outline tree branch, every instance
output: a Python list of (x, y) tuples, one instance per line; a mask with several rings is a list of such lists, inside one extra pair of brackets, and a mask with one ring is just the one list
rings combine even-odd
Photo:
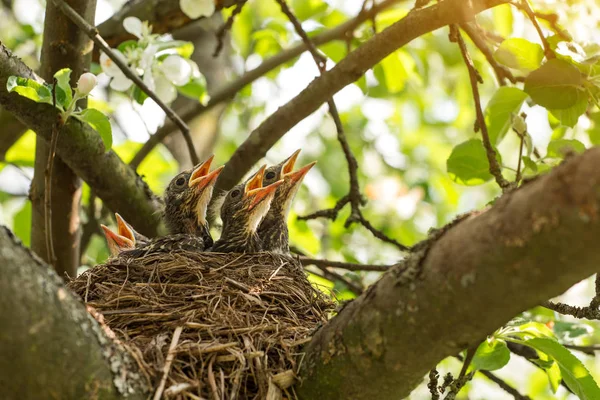
[(0, 290), (3, 300), (0, 304), (0, 354), (0, 381), (4, 397), (13, 399), (39, 398), (44, 392), (55, 398), (70, 399), (98, 398), (107, 399), (119, 399), (130, 390), (131, 399), (145, 398), (144, 391), (148, 389), (137, 372), (137, 366), (121, 346), (109, 336), (111, 332), (97, 323), (86, 310), (79, 300), (64, 285), (62, 281), (51, 268), (20, 243), (6, 227), (0, 226), (0, 263), (2, 270), (0, 277)]
[(464, 0), (446, 0), (432, 6), (412, 11), (405, 17), (373, 37), (350, 53), (333, 68), (317, 78), (295, 98), (280, 108), (251, 133), (244, 143), (240, 145), (227, 164), (217, 184), (217, 190), (227, 190), (237, 183), (250, 168), (287, 132), (299, 122), (315, 111), (338, 91), (361, 77), (365, 72), (391, 53), (417, 37), (451, 23), (461, 23), (471, 19), (473, 15), (487, 9), (507, 2), (509, 0), (483, 0), (473, 1), (473, 8), (467, 13), (462, 6)]
[[(120, 213), (142, 233), (152, 236), (157, 235), (160, 219), (158, 213), (159, 203), (157, 198), (135, 172), (121, 161), (113, 151), (106, 152), (101, 137), (89, 126), (71, 118), (63, 129), (57, 144), (57, 155), (95, 190), (97, 194), (112, 211)], [(36, 103), (14, 93), (6, 93), (6, 82), (9, 76), (14, 75), (42, 81), (0, 42), (0, 105), (13, 114), (23, 123), (35, 131), (37, 135), (49, 142), (51, 135), (51, 127), (58, 114), (56, 109), (49, 105)]]
[[(306, 43), (302, 42), (297, 45), (281, 52), (265, 61), (257, 67), (249, 71), (233, 82), (215, 91), (206, 105), (199, 103), (191, 104), (179, 112), (183, 120), (187, 122), (196, 117), (208, 111), (218, 104), (230, 100), (243, 88), (270, 71), (302, 54), (307, 48)], [(321, 33), (311, 38), (312, 42), (317, 46), (325, 44), (331, 41), (345, 39), (347, 35), (368, 19), (373, 18), (377, 13), (402, 0), (386, 0), (381, 3), (332, 29)], [(137, 168), (152, 149), (174, 131), (175, 125), (168, 120), (141, 148), (128, 165)]]
[(480, 339), (511, 319), (519, 313), (563, 292), (573, 284), (596, 272), (600, 254), (595, 250), (600, 229), (600, 148), (594, 148), (565, 162), (546, 175), (540, 177), (503, 196), (489, 209), (456, 222), (391, 269), (362, 295), (348, 305), (312, 338), (308, 345), (300, 374), (304, 382), (297, 388), (300, 398), (322, 398), (335, 399), (358, 398), (397, 399), (407, 395), (440, 360), (479, 343)]
[(358, 264), (318, 259), (316, 259), (304, 256), (300, 256), (299, 259), (303, 266), (314, 265), (318, 267), (328, 267), (345, 269), (349, 271), (373, 271), (384, 272), (388, 270), (393, 266), (389, 265)]

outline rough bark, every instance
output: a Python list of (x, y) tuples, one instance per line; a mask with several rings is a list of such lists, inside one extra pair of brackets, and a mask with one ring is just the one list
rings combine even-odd
[[(134, 364), (121, 347), (108, 337), (96, 321), (90, 316), (81, 303), (64, 285), (62, 281), (51, 268), (21, 244), (6, 227), (0, 226), (0, 327), (0, 386), (2, 390), (2, 398), (7, 400), (48, 398), (65, 399), (120, 399), (123, 393), (135, 391), (141, 393), (144, 387), (140, 382)], [(134, 396), (128, 398), (142, 398)]]
[(349, 54), (334, 67), (317, 78), (293, 99), (281, 107), (252, 132), (233, 154), (222, 173), (216, 186), (216, 190), (227, 190), (237, 183), (252, 166), (263, 157), (270, 148), (286, 133), (294, 126), (316, 110), (336, 93), (346, 86), (357, 80), (369, 69), (393, 52), (416, 38), (446, 25), (465, 22), (473, 18), (477, 14), (487, 9), (507, 2), (509, 0), (445, 0), (429, 7), (411, 11), (408, 15), (376, 35)]
[[(159, 229), (158, 203), (155, 196), (137, 174), (130, 168), (112, 151), (106, 152), (101, 137), (89, 126), (71, 118), (61, 132), (58, 142), (57, 155), (86, 182), (95, 190), (97, 194), (112, 211), (119, 212), (141, 232), (154, 237)], [(16, 57), (0, 42), (0, 105), (13, 114), (22, 122), (46, 140), (50, 141), (52, 124), (56, 121), (57, 113), (51, 105), (35, 103), (14, 93), (9, 94), (6, 90), (6, 82), (9, 76), (14, 75), (40, 80), (31, 70)]]
[[(81, 179), (59, 157), (55, 157), (51, 179), (51, 221), (53, 241), (52, 245), (56, 260), (50, 260), (47, 245), (45, 191), (46, 178), (50, 147), (43, 138), (36, 136), (36, 149), (33, 180), (31, 184), (30, 197), (32, 208), (31, 248), (47, 262), (52, 263), (60, 276), (75, 276), (79, 263), (80, 225), (79, 215), (81, 195)], [(51, 83), (54, 73), (63, 68), (72, 68), (71, 85), (75, 85), (79, 76), (89, 68), (91, 60), (91, 40), (72, 23), (50, 0), (46, 5), (45, 22), (41, 58), (40, 77)], [(67, 3), (87, 21), (93, 23), (96, 7), (96, 0), (71, 0)], [(82, 100), (80, 106), (85, 108), (87, 100)]]
[(549, 173), (500, 198), (491, 208), (463, 219), (439, 233), (430, 248), (418, 251), (383, 275), (381, 279), (364, 294), (348, 305), (327, 325), (319, 331), (307, 347), (302, 369), (303, 383), (297, 390), (301, 398), (349, 399), (356, 398), (396, 399), (405, 397), (439, 361), (468, 347), (476, 345), (488, 335), (519, 313), (563, 292), (575, 283), (595, 273), (600, 262), (597, 244), (600, 233), (600, 148), (593, 148), (580, 156), (574, 157)]

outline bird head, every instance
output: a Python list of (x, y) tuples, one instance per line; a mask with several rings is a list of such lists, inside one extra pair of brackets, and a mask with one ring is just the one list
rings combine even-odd
[(234, 186), (226, 195), (221, 208), (221, 217), (223, 221), (224, 231), (226, 226), (234, 223), (244, 225), (235, 229), (242, 229), (248, 233), (255, 232), (260, 222), (267, 212), (277, 189), (284, 182), (280, 180), (263, 187), (263, 177), (265, 172), (266, 166), (262, 166), (257, 172), (244, 183)]
[(101, 224), (101, 228), (103, 229), (111, 256), (114, 256), (118, 254), (123, 251), (130, 250), (134, 248), (134, 242), (127, 237), (114, 232), (103, 224)]
[(272, 201), (270, 214), (275, 218), (281, 216), (286, 217), (290, 210), (292, 201), (296, 194), (305, 175), (316, 163), (315, 161), (303, 167), (297, 171), (293, 171), (296, 161), (301, 150), (299, 148), (289, 157), (281, 162), (266, 169), (265, 175), (263, 181), (263, 185), (269, 185), (278, 180), (283, 180), (283, 184), (279, 186)]
[(164, 198), (165, 202), (164, 218), (171, 233), (194, 233), (198, 227), (207, 225), (206, 216), (206, 212), (208, 204), (212, 196), (214, 185), (219, 175), (223, 170), (222, 166), (210, 172), (210, 166), (214, 156), (212, 156), (204, 162), (189, 170), (184, 171), (173, 178), (166, 189)]

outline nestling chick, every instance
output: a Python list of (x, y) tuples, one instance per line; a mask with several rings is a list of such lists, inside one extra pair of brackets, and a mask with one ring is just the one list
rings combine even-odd
[(190, 170), (184, 171), (173, 178), (167, 188), (164, 196), (165, 206), (163, 217), (170, 234), (190, 234), (199, 236), (203, 240), (204, 248), (208, 248), (214, 243), (210, 234), (208, 222), (206, 218), (206, 210), (213, 193), (214, 183), (224, 167), (218, 168), (209, 173), (213, 155), (209, 159)]
[(290, 157), (278, 164), (267, 168), (263, 181), (263, 185), (268, 185), (274, 182), (282, 179), (283, 183), (277, 189), (267, 214), (261, 222), (257, 232), (262, 242), (262, 250), (285, 254), (289, 254), (289, 237), (287, 223), (287, 217), (291, 208), (292, 202), (298, 190), (305, 175), (316, 163), (316, 161), (309, 164), (303, 167), (296, 172), (292, 172), (300, 150), (296, 150)]
[(119, 254), (124, 251), (130, 250), (134, 248), (134, 243), (128, 238), (119, 234), (114, 232), (103, 224), (100, 225), (103, 230), (107, 241), (108, 248), (111, 256), (115, 256)]
[(150, 239), (136, 231), (132, 226), (123, 219), (119, 213), (115, 213), (115, 217), (117, 222), (118, 234), (132, 241), (134, 247), (142, 246), (148, 243)]
[(262, 188), (262, 181), (265, 165), (260, 170), (245, 183), (234, 186), (226, 195), (221, 210), (221, 216), (223, 223), (221, 237), (215, 243), (212, 249), (213, 252), (228, 252), (245, 253), (261, 251), (261, 242), (256, 233), (258, 226), (268, 210), (276, 190), (284, 181), (278, 181)]

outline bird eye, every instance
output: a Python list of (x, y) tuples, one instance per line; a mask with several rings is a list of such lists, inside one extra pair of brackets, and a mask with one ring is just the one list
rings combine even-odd
[(268, 172), (265, 176), (265, 177), (267, 180), (271, 180), (275, 178), (276, 175), (275, 172), (272, 171)]
[(241, 191), (238, 189), (234, 190), (230, 194), (232, 198), (236, 198), (235, 197), (239, 196), (239, 195)]
[(176, 185), (180, 187), (184, 185), (185, 183), (185, 178), (183, 177), (181, 177), (177, 179), (175, 183), (176, 183)]

